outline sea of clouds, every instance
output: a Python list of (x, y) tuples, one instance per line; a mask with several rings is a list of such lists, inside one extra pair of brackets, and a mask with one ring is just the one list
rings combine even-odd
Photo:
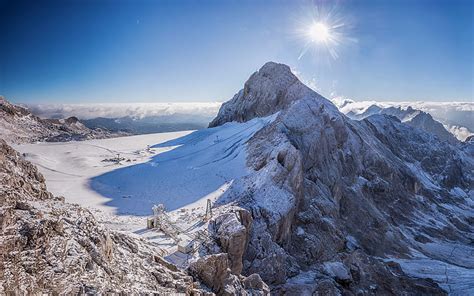
[(463, 140), (474, 133), (474, 102), (438, 102), (420, 101), (404, 102), (366, 101), (356, 101), (338, 97), (340, 98), (333, 98), (332, 102), (338, 107), (340, 111), (346, 114), (352, 112), (355, 114), (360, 114), (366, 111), (371, 105), (376, 105), (382, 108), (395, 107), (400, 107), (403, 109), (410, 107), (431, 114), (434, 119), (437, 120), (443, 124), (447, 130), (454, 134), (458, 139)]
[(214, 117), (217, 113), (222, 103), (216, 102), (198, 102), (194, 103), (102, 103), (80, 104), (29, 104), (25, 105), (32, 113), (42, 118), (65, 118), (73, 116), (83, 120), (98, 118), (115, 118), (130, 117), (140, 119), (148, 117), (167, 116), (178, 114), (185, 115), (198, 115), (204, 117)]
[[(204, 122), (215, 117), (222, 103), (218, 102), (193, 102), (185, 103), (102, 103), (80, 104), (34, 104), (24, 105), (34, 114), (43, 118), (64, 118), (75, 116), (83, 120), (88, 120), (98, 118), (115, 118), (130, 117), (136, 119), (142, 119), (156, 117), (168, 117), (171, 122), (174, 115), (182, 120), (183, 116), (190, 117), (199, 117)], [(345, 114), (352, 112), (357, 114), (362, 113), (373, 104), (383, 108), (392, 107), (397, 107), (406, 108), (411, 107), (431, 114), (437, 120), (444, 124), (447, 130), (454, 134), (457, 138), (462, 140), (473, 134), (474, 130), (474, 102), (432, 102), (424, 101), (400, 102), (378, 101), (369, 100), (367, 101), (354, 101), (349, 99), (339, 98), (333, 98), (332, 102)]]

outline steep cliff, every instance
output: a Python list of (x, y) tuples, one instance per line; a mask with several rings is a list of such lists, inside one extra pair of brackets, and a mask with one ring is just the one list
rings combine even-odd
[(340, 113), (333, 104), (298, 81), (286, 65), (267, 63), (247, 81), (244, 88), (230, 101), (223, 105), (218, 115), (209, 126), (215, 126), (230, 121), (246, 121), (256, 117), (278, 113), (276, 119), (256, 133), (247, 143), (247, 164), (252, 170), (250, 174), (236, 181), (219, 202), (223, 208), (232, 203), (250, 211), (253, 220), (248, 245), (243, 256), (243, 274), (258, 273), (275, 293), (300, 294), (321, 293), (335, 296), (341, 293), (426, 295), (443, 294), (447, 291), (474, 291), (474, 285), (447, 272), (446, 279), (439, 279), (435, 273), (412, 278), (410, 264), (422, 258), (445, 264), (461, 273), (472, 274), (474, 263), (470, 258), (474, 230), (473, 175), (474, 163), (472, 149), (462, 149), (420, 129), (414, 129), (393, 116), (375, 115), (360, 121), (352, 120)]

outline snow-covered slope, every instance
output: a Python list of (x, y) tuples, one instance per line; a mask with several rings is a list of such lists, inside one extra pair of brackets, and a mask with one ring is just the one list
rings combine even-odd
[(234, 180), (248, 174), (245, 163), (246, 157), (245, 143), (253, 134), (271, 121), (271, 118), (259, 118), (242, 124), (231, 123), (215, 128), (198, 131), (183, 137), (153, 146), (151, 148), (159, 148), (172, 147), (172, 150), (155, 156), (149, 161), (145, 163), (113, 171), (92, 179), (91, 187), (100, 194), (112, 200), (106, 204), (117, 208), (119, 212), (137, 215), (148, 215), (154, 204), (162, 203), (170, 211), (201, 202), (205, 203), (208, 198), (215, 200)]
[[(13, 145), (16, 149), (24, 155), (26, 159), (36, 164), (46, 179), (49, 189), (53, 194), (65, 196), (68, 202), (77, 203), (84, 207), (97, 210), (110, 214), (115, 214), (118, 209), (109, 203), (110, 199), (106, 198), (91, 188), (90, 179), (118, 169), (123, 168), (149, 161), (155, 155), (168, 151), (174, 147), (167, 147), (152, 149), (147, 149), (148, 144), (161, 143), (187, 135), (191, 131), (182, 131), (184, 132), (154, 134), (105, 139), (97, 139), (81, 141), (54, 143), (47, 142), (32, 144)], [(122, 161), (115, 161), (118, 155)]]
[(0, 137), (10, 143), (30, 143), (38, 141), (50, 141), (54, 142), (59, 141), (82, 140), (86, 139), (111, 137), (111, 134), (106, 131), (99, 129), (92, 130), (83, 125), (76, 117), (70, 117), (66, 119), (42, 119), (34, 115), (28, 110), (20, 106), (14, 105), (10, 103), (4, 98), (0, 96)]

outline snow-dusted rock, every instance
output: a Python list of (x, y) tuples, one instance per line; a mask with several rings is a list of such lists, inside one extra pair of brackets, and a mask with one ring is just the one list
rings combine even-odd
[[(390, 115), (374, 115), (360, 121), (349, 119), (330, 102), (301, 84), (285, 65), (268, 63), (249, 78), (244, 87), (234, 98), (223, 106), (211, 126), (216, 126), (229, 121), (246, 121), (255, 117), (277, 114), (275, 119), (255, 134), (247, 143), (247, 164), (251, 171), (248, 175), (234, 182), (220, 202), (222, 209), (230, 202), (250, 211), (253, 219), (249, 242), (243, 257), (243, 274), (258, 273), (276, 292), (289, 293), (295, 288), (298, 276), (305, 270), (316, 270), (315, 275), (321, 274), (325, 262), (334, 262), (335, 266), (345, 266), (350, 272), (339, 272), (332, 278), (327, 278), (321, 291), (370, 294), (445, 294), (434, 282), (407, 276), (399, 265), (388, 263), (381, 258), (415, 258), (420, 255), (445, 260), (446, 264), (461, 264), (470, 267), (470, 261), (465, 259), (468, 251), (472, 251), (474, 209), (468, 198), (459, 198), (461, 191), (468, 195), (472, 192), (474, 161), (472, 153), (421, 129), (413, 128)], [(454, 242), (460, 251), (447, 258), (444, 249), (428, 248), (427, 242), (441, 245)], [(318, 285), (308, 284), (304, 291), (318, 291)]]
[(245, 84), (244, 88), (235, 95), (233, 99), (223, 104), (216, 118), (210, 123), (209, 127), (214, 127), (232, 121), (244, 122), (256, 117), (264, 117), (270, 115), (279, 111), (291, 104), (295, 100), (310, 95), (314, 92), (298, 80), (287, 65), (268, 62), (257, 72), (252, 75)]
[(105, 138), (113, 136), (110, 132), (100, 129), (95, 129), (91, 130), (84, 125), (75, 117), (70, 117), (66, 119), (42, 119), (34, 115), (27, 109), (10, 103), (5, 98), (0, 96), (0, 137), (10, 143), (31, 143), (39, 141), (61, 142), (65, 141), (90, 139), (99, 138)]
[(269, 290), (267, 286), (258, 275), (250, 275), (249, 277), (245, 277), (232, 274), (230, 268), (230, 263), (227, 254), (223, 253), (206, 255), (190, 263), (188, 269), (191, 274), (214, 291), (219, 295), (269, 295)]
[(36, 295), (49, 294), (53, 295), (106, 294), (173, 294), (177, 293), (188, 294), (199, 292), (192, 278), (183, 272), (164, 264), (156, 250), (145, 242), (121, 233), (105, 230), (95, 219), (89, 211), (77, 205), (68, 204), (61, 198), (54, 197), (47, 190), (42, 176), (33, 165), (25, 160), (2, 140), (0, 140), (0, 225), (1, 229), (0, 246), (0, 295)]

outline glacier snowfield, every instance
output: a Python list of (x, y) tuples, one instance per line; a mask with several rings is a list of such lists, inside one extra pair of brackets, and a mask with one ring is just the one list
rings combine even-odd
[(199, 231), (199, 226), (206, 208), (208, 198), (213, 202), (219, 199), (234, 180), (247, 174), (245, 145), (249, 138), (275, 117), (253, 119), (245, 123), (228, 123), (222, 126), (203, 130), (153, 134), (95, 140), (60, 143), (43, 143), (19, 145), (14, 147), (28, 160), (37, 165), (40, 171), (45, 177), (48, 190), (58, 196), (64, 196), (67, 202), (79, 204), (93, 212), (97, 219), (111, 229), (122, 231), (148, 239), (169, 254), (175, 252), (175, 243), (163, 233), (146, 229), (146, 219), (152, 215), (152, 206), (158, 204), (163, 204), (173, 220), (184, 229)]

